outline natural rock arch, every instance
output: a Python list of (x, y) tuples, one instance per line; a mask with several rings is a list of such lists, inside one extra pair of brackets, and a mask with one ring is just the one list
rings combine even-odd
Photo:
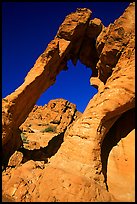
[[(94, 21), (90, 21), (91, 11), (88, 9), (78, 9), (75, 13), (68, 15), (60, 27), (54, 39), (48, 45), (48, 46), (44, 52), (37, 60), (34, 66), (27, 75), (23, 84), (18, 88), (13, 93), (9, 95), (2, 101), (3, 113), (2, 117), (3, 121), (3, 136), (2, 138), (3, 150), (7, 152), (7, 153), (3, 155), (9, 157), (20, 145), (19, 136), (16, 136), (18, 127), (23, 123), (34, 106), (37, 100), (44, 91), (56, 82), (56, 77), (62, 69), (67, 70), (67, 62), (70, 58), (75, 65), (78, 58), (88, 66), (92, 66), (93, 72), (93, 76), (97, 75), (97, 71), (95, 68), (98, 58), (97, 52), (95, 48), (95, 38), (101, 31), (102, 25), (100, 20)], [(93, 34), (87, 39), (86, 33), (88, 33), (87, 27), (90, 22), (91, 31), (93, 27), (97, 27), (95, 31), (90, 33)], [(90, 43), (88, 55), (83, 53), (84, 46), (86, 42)], [(87, 60), (87, 64), (85, 61), (92, 54), (92, 60)], [(84, 44), (82, 43), (84, 39)]]
[[(78, 60), (76, 65), (73, 65), (72, 61), (70, 59), (67, 63), (68, 70), (66, 71), (61, 71), (59, 75), (56, 78), (56, 83), (52, 86), (47, 89), (40, 97), (37, 102), (36, 105), (43, 106), (49, 102), (51, 100), (58, 98), (62, 98), (69, 101), (74, 104), (76, 105), (76, 109), (82, 113), (83, 113), (86, 107), (88, 102), (97, 92), (98, 91), (94, 86), (90, 85), (90, 78), (92, 75), (92, 69), (87, 67)], [(78, 80), (78, 81), (76, 80), (77, 78)]]
[[(92, 68), (93, 73), (90, 82), (98, 87), (98, 92), (90, 101), (81, 117), (71, 126), (70, 125), (65, 133), (64, 141), (57, 153), (51, 160), (51, 164), (46, 168), (39, 187), (39, 196), (36, 189), (32, 194), (34, 195), (32, 201), (55, 201), (56, 196), (59, 201), (108, 201), (113, 200), (111, 196), (107, 191), (104, 181), (104, 176), (102, 171), (101, 152), (101, 147), (104, 139), (109, 130), (122, 114), (135, 107), (135, 86), (134, 82), (135, 78), (135, 43), (135, 12), (135, 5), (133, 2), (125, 11), (122, 16), (106, 28), (102, 24), (99, 19), (90, 20), (91, 11), (87, 9), (79, 9), (74, 13), (68, 15), (60, 27), (53, 41), (51, 41), (43, 54), (39, 57), (34, 66), (27, 75), (23, 84), (14, 92), (2, 101), (3, 136), (2, 141), (5, 154), (5, 161), (20, 145), (17, 133), (17, 129), (25, 120), (27, 116), (32, 109), (40, 95), (51, 85), (55, 82), (56, 76), (62, 69), (66, 69), (66, 64), (67, 60), (71, 59), (75, 65), (78, 58), (87, 66)], [(43, 192), (43, 184), (49, 191)], [(68, 187), (64, 189), (64, 179)], [(54, 183), (51, 181), (54, 173)], [(60, 196), (60, 186), (62, 194)], [(54, 191), (51, 189), (57, 189)]]

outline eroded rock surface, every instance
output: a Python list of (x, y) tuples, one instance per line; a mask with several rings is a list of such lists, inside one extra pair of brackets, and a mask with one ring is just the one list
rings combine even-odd
[(130, 202), (135, 200), (135, 129), (133, 129), (126, 137), (121, 139), (116, 146), (114, 146), (110, 153), (108, 160), (107, 178), (107, 182), (109, 190), (117, 199), (121, 201), (125, 201)]
[[(131, 109), (124, 113), (123, 113), (110, 129), (108, 133), (107, 133), (102, 145), (101, 149), (102, 171), (104, 175), (106, 182), (108, 190), (115, 195), (115, 197), (121, 201), (131, 201), (135, 200), (135, 146), (135, 109)], [(127, 128), (122, 128), (125, 127)]]
[[(36, 104), (26, 120), (20, 127), (21, 130), (22, 128), (22, 131), (29, 131), (33, 133), (38, 132), (44, 130), (44, 128), (49, 128), (49, 132), (50, 130), (50, 129), (58, 133), (65, 132), (66, 128), (79, 117), (82, 113), (81, 113), (76, 109), (76, 105), (71, 103), (68, 101), (64, 99), (56, 99), (49, 101), (49, 103), (44, 105), (45, 106), (37, 106)], [(43, 126), (43, 130), (42, 128)]]
[[(90, 20), (91, 11), (87, 9), (79, 9), (74, 13), (68, 15), (60, 27), (54, 40), (48, 46), (45, 52), (39, 57), (34, 66), (30, 71), (25, 79), (25, 81), (15, 92), (8, 96), (3, 101), (3, 149), (8, 152), (7, 157), (20, 146), (18, 139), (14, 140), (17, 136), (13, 138), (13, 146), (8, 146), (9, 142), (11, 143), (11, 137), (25, 120), (32, 109), (37, 99), (43, 91), (55, 82), (56, 75), (63, 69), (66, 69), (66, 63), (68, 59), (72, 59), (74, 65), (79, 58), (86, 66), (90, 66), (93, 70), (93, 74), (89, 82), (98, 88), (98, 92), (89, 102), (83, 114), (73, 123), (68, 126), (65, 132), (65, 135), (59, 134), (60, 139), (58, 147), (55, 146), (58, 136), (54, 135), (53, 139), (48, 146), (48, 150), (37, 144), (33, 145), (34, 149), (28, 149), (33, 157), (29, 157), (27, 153), (23, 162), (19, 158), (19, 163), (14, 163), (15, 157), (22, 154), (16, 152), (11, 161), (17, 166), (14, 168), (8, 167), (3, 173), (3, 194), (7, 194), (19, 202), (28, 201), (47, 201), (51, 202), (60, 201), (64, 202), (73, 201), (83, 202), (88, 201), (134, 201), (134, 197), (135, 191), (133, 183), (135, 170), (133, 162), (134, 156), (134, 147), (129, 147), (134, 145), (134, 136), (131, 136), (135, 127), (134, 123), (135, 91), (135, 3), (131, 3), (120, 18), (116, 19), (114, 23), (106, 27), (102, 23), (99, 19)], [(121, 162), (125, 168), (132, 168), (132, 171), (125, 171), (122, 178), (122, 172), (121, 167), (116, 169), (114, 155), (121, 155), (119, 166)], [(123, 177), (126, 182), (126, 186), (123, 191), (118, 192), (115, 186), (119, 184), (114, 179), (115, 172), (122, 188)], [(132, 125), (126, 122), (129, 114), (134, 121)], [(106, 138), (114, 139), (114, 143), (108, 143), (109, 149), (107, 146)], [(57, 122), (55, 114), (53, 112), (53, 122)], [(37, 134), (36, 130), (32, 129), (30, 134)], [(22, 99), (24, 106), (20, 106)], [(53, 104), (49, 107), (54, 110)], [(60, 133), (60, 128), (58, 124), (57, 128)], [(120, 124), (124, 130), (119, 129)], [(128, 190), (129, 184), (133, 186)], [(117, 132), (112, 131), (117, 127)], [(133, 149), (131, 154), (128, 149)], [(126, 157), (128, 164), (124, 162)], [(132, 175), (132, 181), (128, 178)], [(124, 142), (124, 152), (122, 150)], [(115, 139), (118, 135), (119, 140)], [(41, 93), (37, 93), (39, 89)], [(33, 98), (31, 94), (35, 94)], [(115, 148), (116, 144), (119, 148)], [(37, 158), (41, 158), (40, 162)], [(132, 167), (129, 166), (132, 162)], [(123, 132), (125, 134), (123, 139)], [(50, 153), (52, 148), (52, 155)]]
[[(67, 68), (67, 60), (75, 58), (78, 54), (86, 28), (87, 28), (91, 14), (91, 11), (88, 9), (77, 9), (77, 11), (67, 16), (65, 20), (60, 27), (58, 32), (54, 39), (48, 45), (48, 46), (44, 52), (37, 60), (34, 66), (27, 75), (25, 79), (23, 84), (12, 93), (5, 98), (2, 102), (2, 121), (3, 127), (2, 125), (3, 130), (2, 139), (3, 151), (7, 153), (4, 154), (4, 160), (8, 159), (11, 154), (21, 145), (20, 136), (16, 133), (19, 127), (25, 120), (33, 108), (41, 94), (48, 88), (55, 83), (56, 77), (60, 71)], [(74, 42), (78, 42), (77, 44)]]

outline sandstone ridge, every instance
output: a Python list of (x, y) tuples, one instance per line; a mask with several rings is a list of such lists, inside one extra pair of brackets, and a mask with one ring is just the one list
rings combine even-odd
[[(98, 18), (90, 20), (92, 12), (85, 8), (76, 10), (76, 12), (69, 14), (61, 25), (55, 37), (49, 44), (44, 52), (37, 60), (34, 66), (27, 75), (23, 84), (12, 93), (2, 100), (2, 120), (3, 132), (2, 136), (3, 156), (3, 162), (8, 166), (3, 172), (3, 194), (19, 202), (46, 202), (67, 202), (71, 201), (75, 202), (114, 201), (135, 201), (135, 169), (134, 162), (135, 154), (134, 150), (135, 132), (134, 112), (135, 108), (135, 3), (131, 3), (122, 15), (106, 28)], [(89, 83), (98, 88), (98, 92), (89, 102), (83, 114), (78, 112), (75, 105), (63, 99), (50, 101), (45, 107), (34, 107), (38, 98), (48, 87), (55, 83), (56, 77), (61, 70), (67, 70), (67, 62), (70, 58), (75, 65), (78, 59), (84, 64), (92, 69), (93, 73)], [(52, 126), (52, 132), (42, 132), (40, 131), (43, 124)], [(21, 138), (19, 129), (26, 133), (26, 138)], [(26, 144), (22, 144), (25, 140)], [(46, 139), (41, 140), (42, 137)]]

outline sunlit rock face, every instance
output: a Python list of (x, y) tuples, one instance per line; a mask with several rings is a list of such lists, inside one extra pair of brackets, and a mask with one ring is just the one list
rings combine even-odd
[(135, 199), (135, 129), (134, 129), (124, 138), (121, 139), (118, 144), (114, 147), (110, 153), (108, 163), (108, 167), (107, 171), (108, 171), (107, 177), (108, 177), (107, 181), (109, 190), (109, 192), (113, 193), (117, 199), (124, 202), (127, 201), (127, 202), (134, 201)]
[(82, 113), (78, 111), (77, 112), (76, 106), (77, 105), (73, 104), (66, 100), (59, 98), (61, 99), (56, 99), (50, 100), (48, 104), (46, 104), (43, 106), (39, 106), (35, 105), (25, 122), (20, 126), (20, 129), (23, 131), (38, 132), (34, 130), (37, 129), (41, 130), (43, 128), (41, 127), (46, 128), (50, 127), (58, 133), (65, 132), (66, 128), (75, 121), (78, 117), (82, 115)]
[[(89, 9), (77, 9), (77, 11), (67, 16), (58, 31), (53, 41), (51, 41), (43, 54), (39, 57), (34, 66), (27, 75), (23, 84), (14, 92), (3, 100), (2, 108), (3, 130), (3, 139), (4, 161), (9, 162), (8, 167), (3, 173), (3, 193), (20, 202), (35, 201), (47, 201), (51, 202), (60, 201), (65, 202), (72, 201), (76, 202), (95, 201), (134, 201), (135, 190), (134, 183), (134, 159), (135, 155), (134, 148), (134, 130), (135, 126), (134, 121), (135, 93), (135, 3), (131, 3), (120, 18), (116, 19), (114, 23), (106, 27), (103, 24), (99, 19), (90, 20), (91, 12)], [(33, 149), (27, 147), (22, 149), (18, 149), (22, 145), (22, 141), (17, 133), (18, 129), (26, 119), (33, 108), (37, 100), (46, 89), (55, 82), (56, 77), (62, 69), (67, 69), (66, 64), (70, 58), (75, 65), (78, 59), (87, 66), (93, 68), (93, 74), (90, 80), (91, 84), (98, 88), (98, 92), (89, 102), (83, 114), (79, 115), (73, 123), (69, 123), (63, 134), (54, 135), (44, 134), (43, 137), (47, 136), (50, 142), (40, 142), (41, 133), (31, 142), (39, 142), (39, 145), (33, 143)], [(34, 134), (39, 134), (32, 127)], [(16, 157), (19, 162), (14, 163)], [(9, 167), (14, 164), (16, 168)], [(16, 149), (22, 153), (15, 152)], [(30, 135), (29, 140), (33, 140)], [(31, 157), (27, 156), (31, 153)], [(114, 141), (111, 144), (110, 140)], [(50, 153), (52, 148), (52, 154)], [(24, 156), (26, 160), (23, 160)]]
[(67, 16), (61, 26), (60, 26), (56, 36), (48, 45), (45, 51), (40, 56), (37, 60), (33, 68), (29, 72), (26, 77), (23, 84), (12, 93), (5, 98), (2, 102), (2, 120), (3, 128), (2, 141), (4, 153), (4, 160), (10, 156), (21, 144), (19, 135), (15, 133), (19, 127), (25, 120), (30, 112), (33, 108), (41, 94), (48, 88), (55, 83), (56, 77), (60, 71), (67, 68), (67, 60), (75, 58), (78, 54), (82, 41), (84, 35), (89, 22), (90, 17), (91, 15), (91, 11), (87, 9), (77, 9), (77, 11)]
[[(125, 201), (131, 201), (135, 200), (135, 119), (135, 109), (130, 109), (130, 110), (122, 114), (120, 117), (114, 124), (110, 129), (105, 138), (103, 142), (102, 147), (101, 157), (103, 165), (103, 173), (105, 177), (107, 185), (109, 192), (113, 193), (117, 199), (124, 202)], [(125, 127), (127, 128), (122, 128)]]

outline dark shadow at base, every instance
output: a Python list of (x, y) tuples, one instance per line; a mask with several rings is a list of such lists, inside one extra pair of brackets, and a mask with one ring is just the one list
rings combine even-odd
[(48, 146), (47, 146), (43, 148), (42, 147), (39, 149), (30, 150), (26, 149), (23, 147), (18, 149), (18, 151), (22, 152), (23, 154), (23, 159), (22, 163), (24, 163), (28, 161), (29, 160), (40, 161), (44, 161), (46, 163), (48, 162), (48, 158), (50, 158), (54, 155), (56, 154), (64, 140), (64, 133), (60, 133), (59, 135), (55, 136), (48, 142)]

